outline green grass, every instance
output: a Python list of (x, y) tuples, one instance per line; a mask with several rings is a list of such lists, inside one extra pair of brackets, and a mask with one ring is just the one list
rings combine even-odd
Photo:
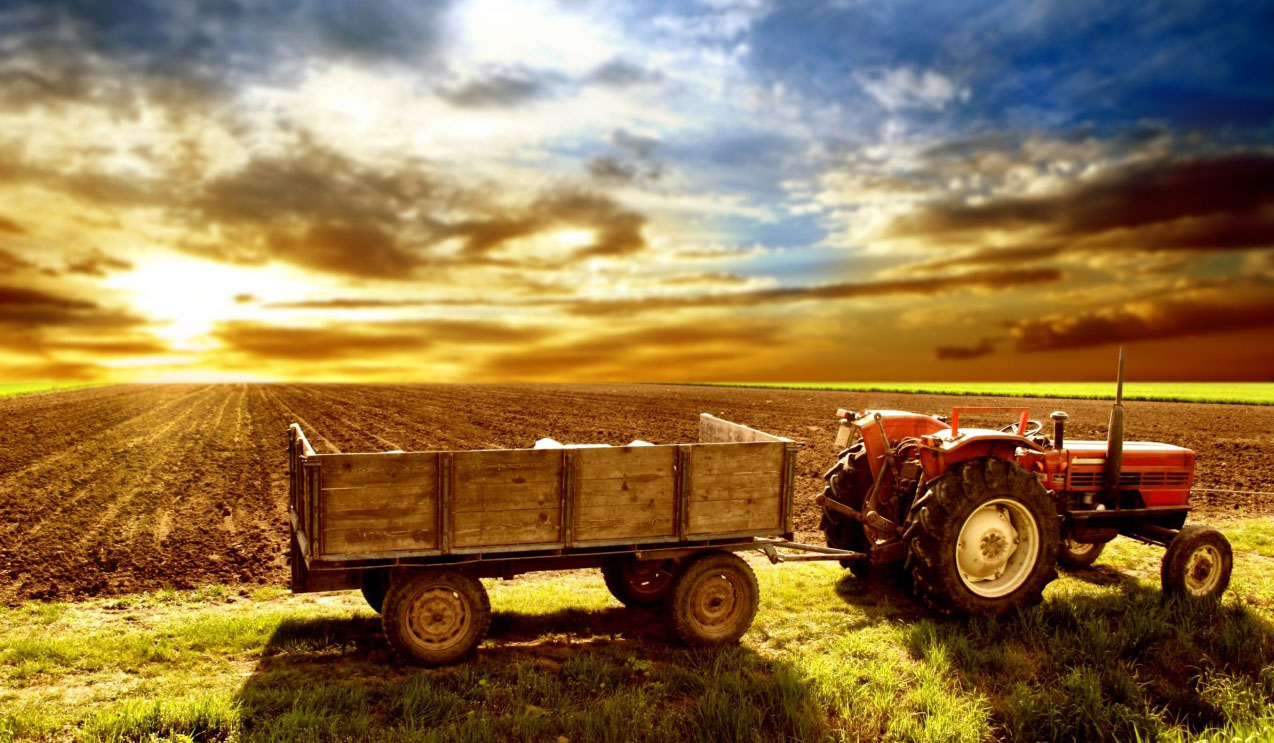
[(399, 664), (388, 653), (376, 617), (354, 593), (292, 596), (278, 589), (259, 589), (247, 597), (220, 587), (64, 604), (31, 603), (0, 611), (0, 741), (327, 741), (828, 741), (1145, 740), (1274, 741), (1274, 559), (1268, 556), (1273, 519), (1229, 523), (1237, 555), (1232, 589), (1218, 606), (1165, 601), (1157, 589), (1158, 550), (1121, 539), (1111, 545), (1095, 570), (1066, 574), (1049, 588), (1040, 607), (997, 621), (936, 620), (890, 583), (858, 583), (832, 562), (773, 566), (755, 561), (763, 600), (753, 628), (738, 647), (697, 651), (674, 645), (657, 614), (621, 608), (593, 570), (487, 582), (495, 612), (491, 635), (469, 663), (426, 671)]
[[(921, 393), (955, 395), (1096, 399), (1114, 399), (1115, 387), (1114, 382), (980, 382), (974, 383), (874, 382), (818, 383), (711, 382), (704, 385), (772, 388)], [(1274, 405), (1274, 382), (1233, 383), (1229, 382), (1130, 382), (1125, 384), (1124, 398), (1130, 400), (1147, 400)]]
[(91, 386), (95, 386), (101, 383), (71, 382), (0, 382), (0, 397), (74, 389)]

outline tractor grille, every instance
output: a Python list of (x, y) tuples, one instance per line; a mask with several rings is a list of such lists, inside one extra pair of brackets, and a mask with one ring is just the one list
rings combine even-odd
[[(1190, 481), (1190, 474), (1185, 471), (1172, 471), (1122, 472), (1120, 476), (1120, 488), (1126, 488), (1188, 486)], [(1099, 490), (1106, 487), (1106, 479), (1105, 472), (1098, 470), (1096, 471), (1071, 471), (1070, 476), (1070, 488), (1077, 490)]]

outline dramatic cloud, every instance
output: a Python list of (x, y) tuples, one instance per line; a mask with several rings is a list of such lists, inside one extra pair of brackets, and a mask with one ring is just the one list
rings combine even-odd
[(976, 9), (917, 2), (809, 4), (719, 0), (689, 5), (525, 0), (212, 2), (13, 0), (0, 11), (0, 373), (105, 379), (214, 378), (449, 379), (804, 378), (1038, 375), (1041, 356), (1014, 352), (1060, 350), (1049, 374), (1086, 376), (1109, 342), (1138, 344), (1161, 377), (1211, 375), (1198, 348), (1258, 379), (1274, 375), (1274, 352), (1223, 348), (1226, 338), (1265, 331), (1274, 251), (1274, 94), (1255, 71), (1274, 68), (1263, 6), (1042, 3)]
[(551, 95), (551, 85), (526, 73), (518, 74), (496, 74), (489, 77), (472, 80), (455, 87), (440, 89), (439, 95), (455, 106), (475, 108), (494, 107), (515, 107)]
[(1274, 154), (1242, 153), (1213, 158), (1162, 159), (1115, 168), (1094, 177), (1073, 180), (1054, 193), (1038, 196), (978, 199), (975, 203), (952, 200), (930, 203), (893, 222), (887, 235), (894, 238), (922, 238), (935, 244), (967, 244), (992, 237), (1004, 247), (986, 247), (927, 265), (939, 270), (954, 266), (1036, 260), (1071, 252), (1132, 251), (1150, 253), (1164, 251), (1222, 251), (1274, 247)]
[(938, 346), (934, 356), (939, 360), (965, 360), (977, 358), (992, 354), (995, 350), (994, 340), (987, 338), (982, 338), (975, 346)]
[(230, 322), (220, 324), (214, 331), (215, 337), (231, 351), (266, 360), (318, 360), (381, 356), (424, 351), (440, 344), (507, 344), (533, 341), (543, 336), (544, 331), (536, 328), (523, 328), (490, 321), (421, 320), (372, 323), (349, 323), (310, 327), (292, 327), (255, 322)]
[(1179, 296), (1164, 296), (1135, 300), (1075, 315), (1054, 315), (1011, 323), (1009, 328), (1018, 351), (1041, 351), (1082, 348), (1114, 344), (1274, 326), (1274, 286), (1266, 282), (1252, 282), (1225, 287), (1181, 292)]
[(677, 297), (651, 297), (629, 300), (622, 299), (586, 301), (571, 305), (571, 311), (577, 314), (594, 316), (623, 315), (645, 311), (692, 308), (748, 307), (780, 303), (858, 299), (896, 295), (933, 295), (964, 289), (996, 290), (1057, 282), (1062, 278), (1061, 271), (1049, 268), (1019, 269), (980, 271), (948, 276), (838, 283), (797, 287), (780, 287), (748, 291)]

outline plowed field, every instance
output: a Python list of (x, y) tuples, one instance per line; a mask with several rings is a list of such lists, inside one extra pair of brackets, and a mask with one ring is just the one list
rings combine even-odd
[[(659, 386), (271, 385), (129, 385), (0, 399), (0, 601), (103, 595), (207, 583), (284, 583), (288, 576), (284, 434), (288, 422), (300, 422), (319, 452), (524, 447), (545, 435), (563, 441), (623, 444), (637, 437), (658, 443), (696, 440), (698, 412), (708, 412), (808, 443), (798, 458), (797, 530), (816, 540), (817, 512), (812, 500), (821, 490), (820, 472), (832, 462), (835, 407), (876, 407), (941, 412), (952, 405), (1030, 405), (1039, 419), (1055, 408), (1071, 412), (1069, 437), (1103, 438), (1108, 404), (1081, 400), (998, 400), (990, 398), (764, 389)], [(1274, 491), (1274, 407), (1134, 402), (1128, 404), (1129, 437), (1187, 445), (1199, 452), (1198, 486), (1255, 491)], [(1261, 496), (1202, 493), (1197, 498), (1196, 520), (1274, 513), (1274, 501)]]

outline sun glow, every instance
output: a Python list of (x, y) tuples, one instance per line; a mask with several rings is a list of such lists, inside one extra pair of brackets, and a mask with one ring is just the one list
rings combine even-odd
[(157, 324), (153, 332), (166, 341), (173, 351), (195, 351), (207, 349), (214, 344), (208, 335), (219, 321), (263, 319), (268, 312), (261, 307), (260, 300), (287, 301), (304, 295), (307, 288), (295, 271), (276, 267), (255, 267), (234, 266), (186, 257), (157, 257), (139, 265), (136, 269), (115, 275), (105, 282), (110, 288), (123, 292), (134, 310)]

